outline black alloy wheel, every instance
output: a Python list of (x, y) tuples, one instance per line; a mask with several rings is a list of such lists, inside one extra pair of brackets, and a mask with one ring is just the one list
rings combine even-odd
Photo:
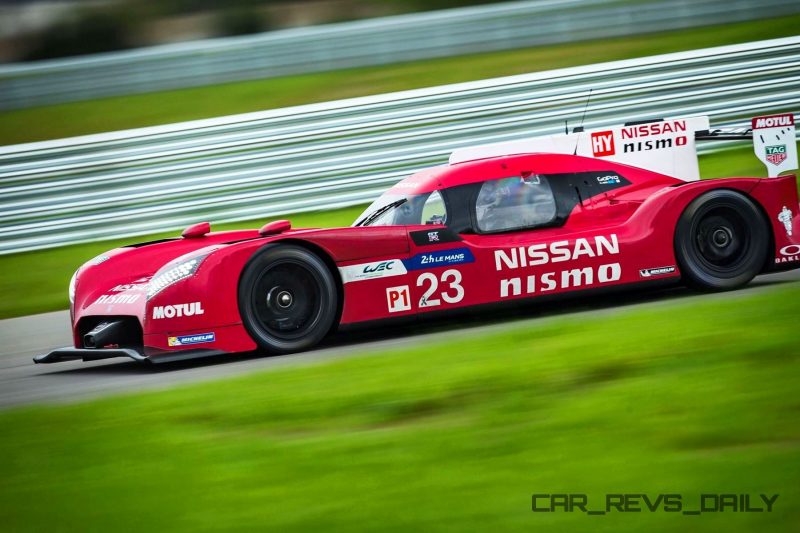
[(678, 221), (675, 236), (676, 257), (685, 280), (689, 285), (706, 290), (728, 290), (740, 287), (752, 280), (764, 268), (770, 240), (770, 231), (759, 208), (746, 196), (736, 191), (725, 189), (720, 189), (701, 195), (688, 206)]
[(246, 265), (239, 284), (239, 308), (245, 328), (261, 349), (271, 353), (286, 353), (304, 350), (313, 347), (331, 330), (337, 315), (338, 297), (335, 279), (324, 261), (314, 253), (300, 246), (273, 244), (265, 247), (254, 255)]

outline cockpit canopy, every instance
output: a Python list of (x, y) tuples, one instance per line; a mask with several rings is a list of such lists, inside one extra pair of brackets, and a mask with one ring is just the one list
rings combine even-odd
[[(485, 181), (477, 187), (473, 185), (468, 188), (476, 189), (474, 208), (478, 232), (486, 233), (545, 225), (553, 221), (557, 211), (555, 198), (547, 177), (535, 175), (513, 176)], [(391, 189), (371, 204), (357, 220), (356, 225), (372, 226), (438, 224), (448, 224), (448, 208), (440, 190), (418, 194), (399, 194)]]

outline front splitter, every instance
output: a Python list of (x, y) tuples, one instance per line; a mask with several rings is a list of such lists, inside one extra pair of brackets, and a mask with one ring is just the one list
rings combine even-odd
[(131, 348), (102, 348), (94, 349), (66, 347), (51, 351), (47, 354), (39, 355), (33, 358), (34, 363), (41, 364), (46, 364), (73, 360), (94, 361), (119, 357), (127, 357), (138, 362), (163, 363), (173, 362), (220, 355), (226, 353), (220, 350), (200, 349), (170, 352), (163, 352), (147, 356), (138, 350)]

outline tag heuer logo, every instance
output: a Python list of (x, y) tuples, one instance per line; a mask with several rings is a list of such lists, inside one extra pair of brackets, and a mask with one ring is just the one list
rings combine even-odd
[(777, 166), (787, 159), (786, 149), (786, 145), (775, 145), (771, 146), (765, 146), (766, 159), (771, 163)]

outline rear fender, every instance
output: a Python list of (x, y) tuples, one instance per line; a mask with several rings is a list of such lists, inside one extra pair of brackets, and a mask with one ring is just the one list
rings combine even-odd
[(759, 180), (756, 186), (751, 192), (752, 197), (758, 202), (768, 220), (773, 237), (772, 255), (765, 270), (782, 270), (790, 268), (800, 267), (800, 209), (796, 178), (793, 174), (776, 178)]
[(748, 196), (752, 190), (761, 180), (748, 178), (715, 180), (692, 182), (678, 186), (665, 188), (646, 199), (625, 224), (628, 242), (635, 244), (638, 248), (630, 250), (635, 255), (647, 258), (652, 267), (666, 266), (676, 266), (676, 273), (679, 273), (673, 242), (675, 229), (682, 213), (693, 200), (706, 192), (723, 188), (738, 191)]

